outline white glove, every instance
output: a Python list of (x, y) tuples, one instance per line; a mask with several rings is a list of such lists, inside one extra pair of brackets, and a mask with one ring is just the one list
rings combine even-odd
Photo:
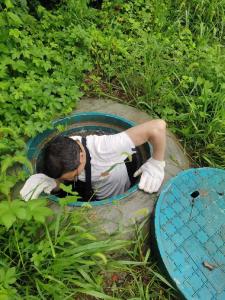
[(57, 185), (56, 181), (53, 179), (49, 177), (44, 174), (40, 173), (33, 175), (28, 178), (20, 192), (21, 197), (26, 201), (30, 200), (31, 199), (37, 199), (39, 195), (43, 192), (50, 194), (50, 193)]
[(161, 185), (164, 178), (164, 173), (165, 161), (159, 161), (152, 158), (150, 158), (135, 172), (133, 176), (136, 177), (140, 175), (142, 172), (141, 178), (139, 184), (139, 188), (149, 193), (157, 192), (159, 189)]

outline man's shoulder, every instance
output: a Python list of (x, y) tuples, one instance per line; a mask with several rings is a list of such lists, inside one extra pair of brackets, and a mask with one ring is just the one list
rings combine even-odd
[(82, 137), (83, 136), (79, 136), (75, 135), (76, 136), (70, 136), (68, 137), (76, 141), (77, 140), (81, 141)]

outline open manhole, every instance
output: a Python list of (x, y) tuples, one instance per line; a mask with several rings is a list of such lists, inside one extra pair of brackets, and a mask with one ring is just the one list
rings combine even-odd
[[(111, 114), (102, 113), (98, 112), (84, 112), (72, 115), (56, 121), (53, 123), (54, 129), (45, 131), (29, 141), (28, 146), (28, 157), (31, 161), (33, 165), (36, 172), (41, 172), (42, 166), (42, 150), (45, 146), (48, 141), (49, 141), (55, 136), (59, 134), (58, 128), (62, 129), (61, 135), (70, 136), (78, 135), (82, 136), (86, 136), (92, 134), (102, 135), (105, 134), (115, 134), (125, 130), (135, 125), (135, 123), (124, 118)], [(128, 189), (125, 193), (102, 200), (92, 201), (90, 203), (94, 206), (102, 205), (126, 198), (138, 189), (137, 183)], [(137, 157), (140, 164), (146, 161), (150, 156), (150, 148), (148, 143), (141, 146), (136, 147)], [(86, 202), (82, 201), (77, 201), (69, 204), (71, 206), (81, 206)], [(60, 199), (55, 195), (48, 195), (49, 199), (56, 202)]]

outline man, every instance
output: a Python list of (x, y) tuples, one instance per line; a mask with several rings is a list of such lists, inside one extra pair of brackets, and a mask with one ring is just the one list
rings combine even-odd
[(86, 141), (79, 136), (67, 137), (57, 137), (48, 143), (44, 151), (44, 166), (43, 173), (32, 175), (26, 182), (20, 193), (23, 199), (27, 200), (37, 198), (43, 191), (48, 194), (57, 188), (58, 183), (65, 180), (73, 182), (77, 179), (82, 183), (88, 183), (90, 187), (84, 186), (85, 191), (92, 188), (97, 200), (104, 199), (119, 194), (124, 193), (130, 186), (132, 179), (124, 162), (126, 158), (133, 154), (135, 146), (140, 146), (146, 142), (150, 142), (153, 148), (152, 157), (145, 162), (132, 176), (136, 177), (141, 174), (139, 188), (149, 193), (157, 192), (161, 186), (164, 176), (164, 170), (165, 164), (164, 159), (166, 143), (166, 123), (162, 120), (152, 120), (133, 127), (127, 130), (117, 134), (100, 136), (94, 135), (87, 136)]

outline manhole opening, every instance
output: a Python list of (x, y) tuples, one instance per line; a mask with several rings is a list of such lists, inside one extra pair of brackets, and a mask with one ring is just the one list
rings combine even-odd
[[(133, 173), (141, 166), (143, 162), (145, 162), (150, 155), (149, 151), (149, 147), (147, 143), (143, 145), (135, 148), (136, 152), (135, 156), (132, 161), (128, 163), (130, 167), (128, 167), (131, 171)], [(41, 148), (37, 157), (36, 162), (36, 172), (39, 173), (43, 173), (44, 168), (43, 163), (43, 151), (47, 143), (45, 143)], [(81, 131), (76, 131), (75, 135), (80, 136), (87, 136), (92, 134), (99, 135), (110, 134), (110, 132), (106, 132), (102, 130), (94, 130), (96, 131), (82, 129)], [(62, 190), (58, 190), (60, 191), (55, 192), (51, 193), (58, 198), (62, 198), (66, 196), (73, 195)], [(71, 186), (72, 190), (72, 191), (76, 191), (76, 183), (70, 181), (66, 181), (63, 183), (67, 186)], [(135, 185), (139, 181), (139, 177), (137, 177), (131, 184), (129, 188), (129, 189)], [(92, 202), (96, 201), (100, 201), (94, 196), (90, 198)], [(64, 132), (63, 135), (72, 136), (71, 133)], [(79, 199), (80, 202), (83, 199)]]
[[(100, 135), (107, 134), (115, 134), (125, 130), (135, 125), (135, 123), (122, 117), (112, 114), (105, 113), (99, 112), (81, 112), (58, 120), (53, 123), (54, 128), (45, 131), (39, 134), (28, 142), (28, 157), (31, 161), (33, 165), (36, 172), (41, 172), (42, 168), (42, 150), (49, 141), (58, 134), (56, 129), (59, 125), (61, 129), (64, 128), (64, 131), (60, 133), (61, 135), (70, 136), (75, 136), (77, 135), (84, 136), (92, 134), (96, 134)], [(134, 185), (129, 188), (127, 192), (101, 200), (96, 201), (92, 201), (92, 206), (98, 206), (116, 201), (121, 200), (128, 197), (138, 189), (138, 185), (134, 183)], [(150, 156), (151, 150), (151, 146), (148, 142), (143, 145), (137, 147), (137, 156), (140, 160), (140, 164), (144, 163)], [(78, 199), (78, 201), (75, 201), (68, 204), (68, 206), (81, 206), (86, 202), (83, 202)], [(58, 202), (60, 196), (52, 195), (47, 196), (51, 201)]]

